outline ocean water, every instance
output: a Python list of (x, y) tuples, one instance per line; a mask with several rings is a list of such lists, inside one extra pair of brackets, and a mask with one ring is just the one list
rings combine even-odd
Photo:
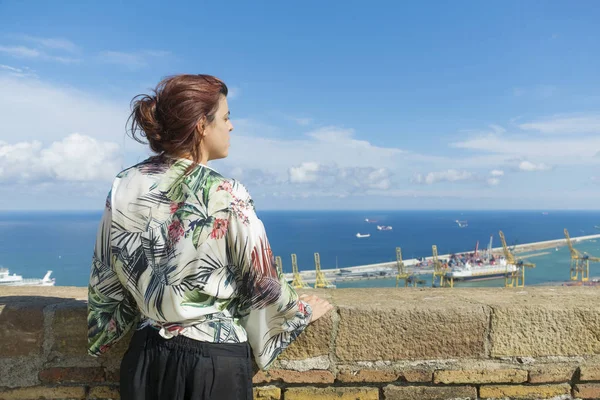
[[(562, 229), (567, 228), (572, 237), (600, 233), (594, 226), (600, 224), (600, 211), (551, 211), (546, 215), (538, 211), (338, 211), (259, 211), (259, 217), (263, 220), (274, 254), (282, 257), (284, 272), (291, 272), (291, 253), (297, 254), (300, 269), (314, 269), (314, 253), (319, 251), (322, 268), (347, 267), (395, 260), (395, 247), (400, 246), (405, 259), (431, 255), (431, 245), (436, 244), (440, 254), (472, 250), (479, 240), (479, 248), (485, 248), (492, 235), (494, 247), (501, 246), (497, 231), (503, 230), (509, 245), (564, 238)], [(97, 228), (101, 216), (99, 212), (0, 212), (0, 265), (27, 278), (42, 277), (47, 270), (52, 270), (58, 286), (87, 286), (91, 259)], [(569, 254), (566, 246), (558, 249), (543, 250), (546, 254), (533, 257), (529, 260), (537, 264), (536, 268), (526, 271), (526, 285), (569, 280)], [(380, 279), (340, 284), (337, 287), (360, 287), (395, 286), (395, 280)], [(581, 250), (600, 255), (600, 240), (586, 242), (576, 245)], [(462, 284), (462, 286), (501, 286), (502, 280)], [(600, 265), (592, 264), (590, 275), (600, 277)], [(377, 231), (376, 224), (394, 226), (392, 231)], [(468, 220), (468, 227), (459, 228), (456, 220)], [(356, 233), (371, 233), (369, 238), (356, 238)], [(373, 224), (365, 222), (365, 218), (378, 221)]]

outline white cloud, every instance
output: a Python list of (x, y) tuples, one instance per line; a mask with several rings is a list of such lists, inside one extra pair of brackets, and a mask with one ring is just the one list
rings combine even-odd
[(589, 114), (585, 115), (579, 114), (573, 115), (559, 115), (521, 124), (518, 127), (524, 130), (534, 130), (549, 134), (575, 134), (596, 133), (600, 133), (600, 114)]
[(66, 39), (60, 38), (49, 38), (37, 37), (26, 35), (18, 35), (17, 38), (37, 44), (43, 47), (55, 50), (60, 50), (73, 53), (79, 51), (79, 47), (72, 42)]
[(150, 58), (160, 58), (166, 56), (171, 53), (164, 51), (157, 51), (152, 50), (148, 51), (129, 52), (111, 51), (105, 51), (100, 53), (98, 57), (100, 61), (105, 63), (125, 66), (133, 70), (147, 67), (150, 63)]
[(0, 69), (2, 69), (11, 72), (19, 73), (23, 73), (23, 71), (22, 69), (9, 66), (1, 64), (0, 65)]
[(495, 124), (491, 124), (490, 127), (496, 134), (501, 134), (506, 132), (506, 129), (501, 126)]
[(539, 137), (533, 138), (522, 136), (511, 136), (485, 135), (458, 142), (451, 143), (449, 147), (465, 149), (501, 155), (500, 159), (491, 157), (488, 153), (480, 161), (501, 162), (516, 158), (536, 159), (538, 161), (552, 159), (554, 164), (570, 164), (574, 165), (597, 164), (599, 160), (593, 158), (600, 148), (600, 136), (594, 136), (559, 138)]
[(35, 49), (23, 46), (4, 46), (0, 45), (0, 53), (3, 53), (15, 58), (21, 58), (36, 59), (53, 61), (68, 64), (78, 63), (82, 60), (75, 58), (52, 55), (40, 50)]
[(256, 168), (245, 168), (235, 167), (224, 171), (225, 175), (236, 179), (242, 182), (246, 185), (255, 186), (262, 186), (280, 184), (288, 181), (285, 179), (279, 178), (276, 174)]
[(37, 50), (23, 46), (0, 46), (0, 52), (8, 55), (13, 57), (22, 58), (34, 58), (39, 57), (42, 53)]
[(17, 78), (37, 78), (37, 75), (29, 68), (25, 67), (19, 68), (6, 65), (0, 64), (0, 74), (5, 74), (10, 77)]
[[(291, 140), (282, 138), (284, 134), (280, 129), (246, 120), (242, 123), (234, 120), (235, 129), (232, 134), (229, 158), (220, 162), (232, 167), (249, 168), (256, 168), (286, 177), (291, 166), (297, 166), (305, 162), (308, 154), (311, 161), (324, 165), (334, 164), (341, 168), (361, 167), (378, 168), (396, 168), (399, 162), (404, 162), (398, 156), (407, 153), (401, 149), (374, 146), (367, 141), (355, 139), (352, 130), (330, 127), (309, 132), (305, 136)], [(268, 133), (269, 137), (265, 137), (264, 132)]]
[(518, 169), (522, 171), (528, 171), (526, 172), (537, 171), (542, 171), (549, 170), (550, 168), (551, 167), (543, 163), (533, 163), (529, 161), (520, 161), (518, 165)]
[(27, 78), (20, 78), (4, 75), (0, 72), (0, 131), (0, 141), (12, 142), (17, 135), (19, 140), (31, 142), (35, 140), (48, 143), (54, 141), (61, 141), (66, 135), (76, 132), (98, 139), (126, 144), (129, 149), (142, 148), (126, 136), (126, 130), (125, 126), (129, 110), (128, 100), (121, 103), (107, 100), (81, 91), (45, 83), (37, 79)]
[(49, 179), (61, 181), (111, 181), (120, 168), (122, 162), (120, 157), (118, 144), (109, 142), (101, 142), (95, 139), (78, 134), (72, 134), (58, 142), (54, 142), (48, 148), (43, 148), (42, 143), (38, 141), (22, 142), (11, 144), (0, 142), (0, 180), (7, 182), (15, 182), (38, 181)]
[(416, 174), (413, 180), (416, 183), (429, 185), (440, 182), (452, 182), (467, 181), (474, 180), (475, 176), (472, 172), (455, 170), (456, 169), (449, 169), (445, 171), (430, 172), (425, 175), (420, 174)]
[(504, 175), (504, 171), (502, 170), (492, 170), (491, 172), (490, 170), (490, 175), (494, 176), (495, 177), (499, 177)]
[(323, 189), (325, 193), (333, 192), (336, 193), (350, 193), (367, 189), (388, 190), (391, 186), (391, 175), (390, 171), (384, 168), (360, 167), (353, 167), (341, 168), (334, 164), (325, 165), (314, 162), (303, 162), (298, 166), (292, 167), (288, 170), (289, 180), (291, 183), (302, 184)]
[(488, 178), (487, 183), (491, 186), (495, 186), (499, 184), (500, 182), (501, 181), (497, 178)]
[(321, 167), (318, 163), (314, 162), (303, 162), (300, 166), (296, 167), (291, 167), (289, 170), (289, 176), (290, 182), (295, 183), (302, 183), (313, 182), (317, 181), (318, 177), (317, 173)]

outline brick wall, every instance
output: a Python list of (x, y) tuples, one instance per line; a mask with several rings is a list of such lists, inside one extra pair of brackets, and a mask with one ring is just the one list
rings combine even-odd
[[(343, 289), (314, 291), (335, 304), (335, 311), (309, 327), (297, 343), (290, 346), (270, 370), (254, 375), (255, 398), (264, 400), (387, 399), (564, 399), (600, 399), (600, 306), (596, 300), (600, 291), (591, 287), (539, 287), (519, 289)], [(0, 399), (118, 399), (118, 365), (127, 345), (126, 341), (119, 344), (106, 355), (97, 359), (86, 356), (86, 288), (16, 288), (0, 287)]]

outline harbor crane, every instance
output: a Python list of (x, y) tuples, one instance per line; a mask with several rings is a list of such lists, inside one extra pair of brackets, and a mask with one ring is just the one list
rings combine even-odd
[[(509, 249), (507, 245), (505, 237), (502, 231), (499, 231), (499, 235), (502, 243), (504, 255), (507, 263), (506, 266), (507, 270), (505, 276), (505, 287), (524, 287), (525, 283), (525, 268), (535, 268), (535, 264), (522, 261), (524, 260), (517, 260), (513, 253)], [(513, 265), (515, 266), (515, 270), (508, 271), (508, 268)]]
[(399, 287), (400, 280), (404, 280), (404, 287), (408, 287), (410, 283), (414, 288), (420, 282), (414, 274), (409, 274), (406, 269), (406, 267), (403, 261), (402, 256), (401, 247), (396, 247), (397, 270), (398, 270), (396, 278), (396, 287)]
[(438, 258), (438, 253), (437, 246), (433, 244), (432, 249), (433, 258), (432, 256), (434, 270), (432, 278), (432, 287), (435, 287), (436, 281), (439, 276), (439, 287), (448, 287), (453, 288), (453, 278), (446, 278), (445, 274), (447, 269)]
[(320, 257), (319, 253), (314, 253), (315, 265), (315, 270), (316, 274), (315, 279), (315, 288), (336, 288), (336, 286), (328, 281), (324, 274), (321, 270), (320, 259)]
[(306, 283), (304, 281), (301, 276), (299, 272), (297, 261), (297, 257), (296, 254), (291, 254), (293, 275), (292, 286), (296, 289), (310, 288), (310, 286)]
[(585, 282), (589, 280), (589, 262), (600, 262), (600, 258), (591, 256), (586, 253), (583, 253), (574, 248), (567, 229), (565, 227), (564, 232), (566, 239), (570, 252), (571, 261), (570, 262), (570, 279), (576, 281), (580, 279), (579, 277), (581, 276), (581, 281)]

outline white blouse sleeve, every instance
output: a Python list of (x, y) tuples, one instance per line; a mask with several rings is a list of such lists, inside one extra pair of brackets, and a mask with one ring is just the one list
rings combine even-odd
[(234, 181), (232, 187), (232, 203), (228, 226), (228, 248), (230, 261), (235, 272), (238, 290), (240, 322), (245, 329), (258, 367), (266, 370), (282, 352), (307, 326), (313, 313), (307, 303), (299, 300), (296, 292), (285, 279), (281, 271), (277, 269), (262, 221), (257, 217), (251, 197), (242, 185)]

